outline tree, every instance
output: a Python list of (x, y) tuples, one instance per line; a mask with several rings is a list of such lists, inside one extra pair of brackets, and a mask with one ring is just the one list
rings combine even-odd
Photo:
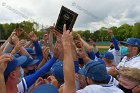
[(115, 33), (116, 37), (119, 41), (123, 41), (129, 39), (127, 38), (131, 37), (132, 28), (133, 27), (127, 24), (124, 24), (122, 25), (119, 27), (118, 27), (116, 35)]
[(132, 29), (132, 30), (133, 34), (132, 32), (133, 37), (140, 38), (140, 22), (136, 22), (138, 23), (135, 23)]

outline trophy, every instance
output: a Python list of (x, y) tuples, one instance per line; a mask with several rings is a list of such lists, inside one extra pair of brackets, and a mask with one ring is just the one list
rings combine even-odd
[(71, 10), (63, 6), (62, 6), (59, 14), (55, 28), (58, 32), (63, 33), (63, 27), (65, 23), (66, 25), (66, 30), (70, 30), (71, 31), (77, 18), (78, 14)]

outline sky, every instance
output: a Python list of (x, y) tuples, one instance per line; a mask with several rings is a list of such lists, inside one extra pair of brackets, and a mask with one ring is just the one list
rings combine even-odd
[(62, 4), (63, 5), (68, 8), (72, 10), (77, 13), (78, 13), (78, 17), (74, 26), (74, 30), (89, 30), (92, 32), (101, 28), (102, 27), (120, 26), (121, 25), (126, 23), (131, 25), (135, 23), (136, 22), (140, 22), (140, 0), (0, 0), (0, 23), (14, 23), (21, 22), (25, 20), (35, 21), (41, 25), (43, 24), (45, 26), (50, 26), (56, 23)]

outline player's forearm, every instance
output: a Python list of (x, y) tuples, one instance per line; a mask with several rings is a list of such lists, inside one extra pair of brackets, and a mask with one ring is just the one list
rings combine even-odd
[(85, 48), (87, 48), (88, 52), (91, 52), (93, 50), (93, 46), (91, 46), (85, 41), (81, 38), (80, 39), (82, 42)]
[(54, 50), (53, 39), (53, 33), (50, 31), (48, 43), (49, 43), (50, 50), (53, 51)]
[(5, 82), (4, 78), (3, 73), (0, 72), (0, 89), (1, 93), (6, 93), (6, 89)]
[(30, 41), (23, 47), (27, 48), (31, 46), (30, 45), (32, 44), (32, 41)]
[(112, 35), (112, 38), (114, 46), (116, 50), (120, 50), (117, 39)]
[(3, 50), (3, 53), (10, 53), (14, 47), (16, 45), (14, 45), (9, 42), (7, 42)]
[(43, 76), (49, 71), (50, 71), (51, 68), (54, 63), (55, 63), (57, 59), (58, 58), (54, 57), (52, 58), (47, 62), (45, 63), (47, 64), (45, 64), (33, 74), (26, 76), (24, 78), (26, 82), (27, 86), (27, 88), (31, 87), (35, 82), (38, 78)]
[(14, 48), (11, 52), (10, 54), (12, 55), (16, 54), (18, 50), (17, 50)]
[(31, 57), (32, 58), (31, 56), (24, 47), (20, 47), (20, 52), (19, 50), (20, 55), (27, 55)]
[(5, 41), (1, 47), (2, 49), (3, 50), (6, 45), (10, 40), (12, 36), (13, 35), (9, 36), (7, 40)]
[(45, 64), (47, 60), (43, 59), (42, 60), (38, 66), (37, 69), (39, 69)]
[(75, 93), (76, 90), (75, 85), (75, 80), (74, 65), (73, 61), (72, 52), (70, 48), (69, 50), (67, 49), (65, 50), (64, 48), (65, 53), (64, 51), (64, 67), (63, 65), (64, 72), (64, 76), (65, 86), (63, 87), (65, 87), (63, 91), (63, 93), (66, 93), (67, 90), (67, 92), (70, 91), (69, 93)]

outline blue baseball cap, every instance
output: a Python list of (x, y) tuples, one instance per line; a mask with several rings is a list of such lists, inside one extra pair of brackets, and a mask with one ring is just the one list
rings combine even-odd
[(110, 51), (109, 53), (108, 51), (104, 53), (103, 58), (109, 59), (110, 60), (114, 60), (114, 56)]
[(15, 57), (12, 58), (14, 59), (10, 62), (8, 62), (7, 67), (4, 73), (4, 77), (6, 78), (16, 67), (21, 66), (25, 61), (26, 63), (27, 57), (28, 56), (23, 55), (25, 56), (21, 56), (17, 58)]
[[(81, 69), (80, 67), (78, 73), (85, 76), (86, 74), (86, 73), (85, 64)], [(94, 60), (89, 61), (91, 62), (97, 61), (103, 63), (105, 65), (106, 65), (104, 61), (105, 60), (103, 60), (99, 58), (95, 58), (95, 60), (93, 61)]]
[(16, 58), (21, 56), (21, 55), (17, 53), (13, 55), (15, 56), (13, 57), (17, 57)]
[(62, 61), (58, 61), (52, 66), (51, 71), (51, 72), (60, 83), (64, 82), (63, 68), (63, 62)]
[(35, 65), (40, 61), (37, 59), (33, 59), (33, 61), (32, 61), (28, 64), (29, 66), (34, 65)]
[(34, 89), (32, 93), (59, 93), (58, 90), (54, 85), (50, 84), (43, 84), (39, 85), (36, 89)]
[[(84, 67), (78, 70), (80, 71), (78, 73), (84, 76), (85, 76), (86, 72), (86, 69)], [(112, 76), (108, 74), (106, 80), (108, 83), (109, 83), (112, 78)], [(111, 82), (113, 82), (112, 80)]]
[(97, 61), (92, 61), (94, 62), (90, 62), (85, 65), (85, 76), (91, 78), (89, 79), (101, 81), (106, 80), (108, 75), (105, 64), (101, 62)]
[(81, 68), (80, 68), (78, 72), (80, 74), (84, 76), (85, 76), (86, 71), (85, 68), (85, 67)]
[(25, 67), (35, 65), (39, 62), (39, 60), (30, 58), (27, 54), (27, 60), (20, 66)]
[(31, 48), (25, 48), (29, 54), (35, 55), (36, 54), (34, 50)]
[(136, 38), (128, 38), (127, 41), (125, 41), (119, 42), (123, 45), (130, 45), (140, 48), (140, 39)]

